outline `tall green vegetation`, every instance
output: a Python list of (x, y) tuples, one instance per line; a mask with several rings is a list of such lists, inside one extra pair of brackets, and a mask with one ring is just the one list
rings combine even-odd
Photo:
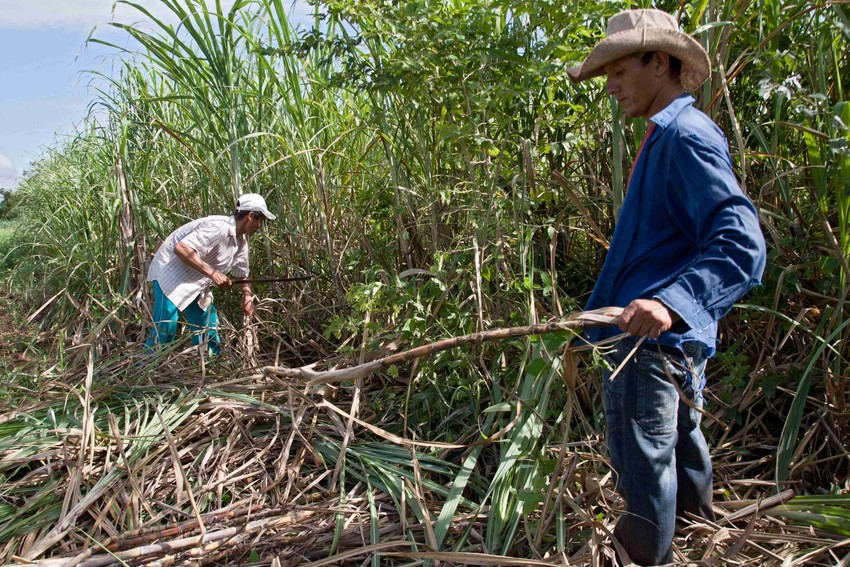
[[(794, 481), (807, 492), (847, 493), (847, 363), (850, 230), (850, 106), (846, 101), (850, 12), (843, 2), (794, 0), (603, 3), (587, 0), (409, 2), (332, 0), (317, 2), (314, 27), (293, 31), (282, 0), (237, 0), (227, 13), (200, 0), (161, 0), (179, 24), (156, 19), (137, 3), (121, 0), (153, 20), (149, 31), (115, 22), (132, 40), (115, 77), (104, 77), (87, 120), (74, 138), (36, 164), (16, 193), (15, 214), (31, 229), (13, 244), (13, 279), (58, 364), (50, 370), (79, 378), (79, 364), (88, 364), (83, 395), (92, 396), (92, 379), (121, 381), (130, 390), (103, 393), (102, 404), (125, 421), (128, 436), (159, 425), (148, 406), (201, 403), (184, 393), (131, 404), (133, 386), (156, 372), (133, 355), (150, 322), (145, 264), (161, 238), (190, 217), (230, 211), (235, 196), (250, 190), (264, 194), (279, 218), (253, 243), (254, 274), (313, 273), (308, 285), (263, 288), (259, 334), (263, 362), (300, 365), (335, 357), (359, 362), (394, 343), (417, 344), (496, 327), (534, 323), (580, 309), (598, 273), (628, 169), (643, 131), (612, 106), (601, 81), (572, 86), (564, 74), (604, 32), (604, 18), (624, 7), (656, 6), (674, 13), (710, 50), (714, 76), (697, 94), (700, 104), (726, 131), (743, 186), (759, 208), (771, 255), (763, 284), (724, 323), (724, 346), (710, 369), (712, 396), (707, 427), (719, 457), (718, 485), (740, 473), (760, 481)], [(399, 511), (408, 506), (425, 535), (406, 525), (405, 537), (444, 550), (463, 551), (475, 537), (492, 553), (533, 557), (579, 549), (603, 520), (587, 494), (607, 472), (596, 446), (603, 428), (598, 387), (556, 338), (448, 350), (333, 394), (347, 398), (349, 412), (382, 428), (384, 442), (370, 444), (351, 436), (354, 421), (333, 413), (333, 432), (293, 433), (286, 448), (300, 441), (329, 474), (319, 483), (344, 510), (353, 486), (366, 486), (374, 522), (371, 543), (381, 541), (374, 499), (385, 493)], [(37, 427), (55, 428), (49, 410), (40, 407), (25, 427), (9, 427), (7, 445), (45, 442)], [(298, 428), (310, 420), (282, 399), (240, 402)], [(16, 498), (49, 500), (39, 518), (58, 519), (60, 500), (24, 484)], [(69, 416), (108, 437), (111, 425), (88, 414), (88, 400)], [(0, 529), (7, 537), (40, 528), (0, 512)], [(217, 294), (225, 317), (236, 306), (225, 293)], [(30, 474), (17, 465), (0, 469), (12, 479)], [(336, 550), (345, 529), (340, 519), (329, 548)], [(457, 513), (467, 514), (467, 529), (451, 529)], [(471, 519), (485, 516), (484, 534), (474, 533)], [(440, 499), (436, 512), (427, 510), (425, 492)], [(403, 449), (385, 441), (401, 437), (412, 444)], [(143, 446), (128, 457), (146, 463)], [(273, 429), (264, 413), (259, 436)]]

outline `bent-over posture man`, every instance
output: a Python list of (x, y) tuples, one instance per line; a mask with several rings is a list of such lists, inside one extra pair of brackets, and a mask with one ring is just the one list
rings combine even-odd
[[(233, 284), (226, 274), (232, 271), (235, 278), (244, 279), (249, 276), (249, 254), (248, 237), (258, 231), (265, 219), (274, 220), (275, 216), (268, 209), (262, 196), (249, 192), (237, 200), (235, 214), (230, 216), (214, 215), (195, 220), (183, 225), (170, 234), (159, 248), (148, 271), (147, 280), (153, 282), (154, 300), (153, 319), (154, 325), (146, 344), (146, 350), (173, 340), (177, 331), (178, 312), (183, 312), (192, 333), (192, 342), (197, 345), (206, 340), (211, 353), (218, 355), (221, 349), (217, 331), (218, 319), (210, 285), (226, 288)], [(241, 283), (244, 313), (250, 317), (254, 314), (253, 293), (249, 283)]]
[(610, 305), (624, 307), (616, 328), (590, 333), (592, 341), (626, 331), (630, 336), (618, 343), (608, 360), (617, 369), (643, 336), (646, 340), (611, 382), (609, 370), (603, 378), (607, 439), (617, 487), (627, 506), (614, 531), (633, 561), (645, 565), (671, 562), (676, 515), (686, 511), (712, 520), (712, 469), (707, 444), (700, 430), (700, 413), (681, 400), (672, 379), (695, 407), (702, 407), (706, 360), (715, 352), (718, 322), (741, 296), (759, 282), (765, 266), (765, 245), (753, 204), (742, 192), (734, 174), (727, 141), (718, 127), (703, 113), (692, 106), (694, 99), (685, 92), (699, 87), (710, 75), (709, 57), (698, 43), (680, 30), (673, 16), (658, 10), (628, 10), (610, 18), (605, 38), (594, 47), (582, 64), (567, 71), (573, 83), (605, 74), (608, 90), (630, 118), (643, 117), (649, 128), (634, 165), (622, 208), (604, 264), (586, 309)]

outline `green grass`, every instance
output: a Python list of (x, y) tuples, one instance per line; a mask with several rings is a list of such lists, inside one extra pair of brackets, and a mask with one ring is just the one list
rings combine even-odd
[(0, 273), (9, 271), (17, 262), (19, 255), (15, 252), (14, 248), (19, 244), (19, 240), (16, 235), (23, 225), (19, 220), (8, 220), (0, 219)]

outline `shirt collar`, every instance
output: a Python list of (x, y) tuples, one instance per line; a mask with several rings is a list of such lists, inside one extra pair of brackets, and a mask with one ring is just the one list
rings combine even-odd
[(236, 238), (236, 220), (234, 215), (230, 215), (228, 218), (228, 225), (227, 232), (228, 236), (232, 238)]
[(656, 114), (651, 117), (650, 121), (658, 125), (661, 129), (665, 129), (678, 115), (685, 107), (689, 106), (695, 102), (695, 98), (688, 93), (683, 93), (676, 98), (666, 107)]

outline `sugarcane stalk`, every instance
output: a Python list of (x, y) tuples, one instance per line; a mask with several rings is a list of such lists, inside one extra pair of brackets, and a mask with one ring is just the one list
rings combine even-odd
[(787, 489), (779, 493), (757, 501), (727, 516), (719, 521), (720, 524), (735, 522), (751, 515), (757, 515), (769, 509), (785, 504), (795, 497), (795, 493), (793, 489)]
[(578, 331), (585, 328), (613, 325), (617, 316), (623, 311), (620, 307), (604, 307), (599, 309), (572, 314), (562, 321), (556, 321), (519, 327), (494, 329), (446, 339), (412, 348), (408, 350), (348, 368), (319, 371), (314, 370), (315, 364), (296, 368), (269, 366), (262, 368), (262, 375), (306, 379), (309, 385), (325, 384), (364, 378), (383, 368), (467, 344), (478, 344), (491, 341), (499, 341), (518, 337), (542, 334), (560, 331)]
[(219, 542), (224, 542), (242, 534), (253, 534), (286, 526), (300, 525), (316, 514), (316, 510), (302, 510), (286, 514), (273, 516), (230, 527), (220, 529), (197, 535), (164, 541), (157, 541), (134, 548), (116, 552), (88, 556), (81, 561), (75, 563), (75, 558), (50, 558), (26, 563), (43, 567), (65, 567), (73, 562), (78, 567), (102, 567), (144, 559), (148, 561), (155, 558), (186, 551)]

